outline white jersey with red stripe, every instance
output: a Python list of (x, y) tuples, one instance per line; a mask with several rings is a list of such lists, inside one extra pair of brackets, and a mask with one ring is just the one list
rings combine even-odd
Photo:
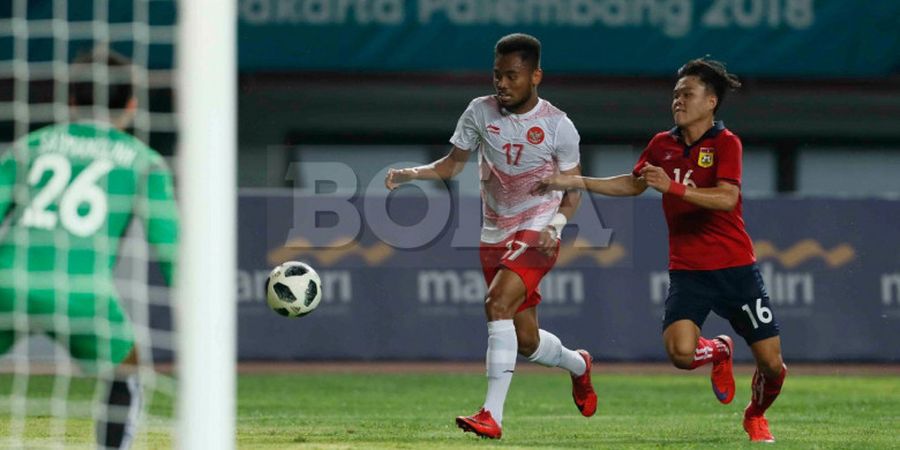
[(518, 230), (542, 231), (558, 211), (563, 193), (556, 191), (539, 196), (530, 194), (538, 181), (557, 172), (575, 168), (580, 162), (579, 144), (580, 138), (574, 125), (564, 112), (542, 98), (531, 111), (521, 114), (512, 114), (501, 107), (494, 96), (484, 96), (473, 100), (460, 118), (450, 142), (459, 149), (479, 152), (479, 165), (484, 219), (481, 236), (482, 242), (497, 243)]

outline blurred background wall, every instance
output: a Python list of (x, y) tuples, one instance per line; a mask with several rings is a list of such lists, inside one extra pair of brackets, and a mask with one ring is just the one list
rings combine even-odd
[[(493, 43), (508, 32), (529, 32), (542, 40), (544, 78), (539, 94), (568, 113), (582, 136), (582, 170), (597, 177), (628, 172), (652, 134), (671, 127), (670, 102), (675, 72), (686, 60), (707, 55), (725, 62), (745, 85), (728, 98), (717, 116), (743, 138), (745, 215), (784, 334), (786, 357), (795, 360), (895, 360), (900, 356), (885, 343), (900, 339), (900, 238), (894, 233), (900, 214), (900, 78), (900, 3), (891, 1), (793, 0), (470, 0), (256, 1), (241, 2), (240, 183), (247, 187), (288, 187), (290, 200), (269, 200), (263, 213), (259, 196), (271, 191), (245, 191), (244, 204), (252, 217), (267, 216), (269, 245), (242, 247), (246, 265), (260, 268), (244, 272), (246, 291), (242, 335), (254, 334), (267, 311), (252, 315), (250, 305), (262, 299), (253, 287), (266, 267), (285, 259), (307, 259), (316, 264), (332, 286), (324, 307), (302, 324), (275, 322), (265, 331), (282, 333), (297, 345), (256, 355), (261, 358), (476, 359), (483, 357), (483, 286), (476, 257), (457, 245), (478, 239), (464, 224), (477, 221), (478, 172), (469, 166), (453, 184), (420, 183), (388, 197), (379, 187), (386, 168), (432, 161), (446, 154), (457, 119), (472, 98), (490, 94)], [(659, 320), (666, 287), (666, 237), (657, 195), (633, 200), (595, 199), (578, 214), (601, 218), (569, 229), (563, 257), (542, 288), (548, 300), (541, 309), (542, 323), (569, 341), (597, 349), (602, 359), (664, 360), (658, 341)], [(327, 206), (309, 201), (334, 191), (337, 204), (352, 193), (363, 224), (354, 244), (341, 250), (290, 249), (299, 222)], [(384, 203), (403, 234), (421, 233), (429, 196), (439, 196), (447, 188), (456, 201), (448, 226), (426, 245), (414, 249), (386, 248), (381, 217), (367, 216), (366, 199)], [(318, 190), (329, 161), (345, 164), (357, 175), (358, 188), (345, 183)], [(711, 316), (706, 332), (728, 331), (726, 322)], [(334, 325), (344, 331), (321, 343)], [(294, 234), (282, 217), (291, 210)], [(578, 249), (576, 238), (598, 247)], [(608, 243), (596, 227), (610, 230)], [(750, 358), (742, 348), (737, 358)]]
[(900, 35), (897, 31), (900, 5), (888, 0), (860, 3), (838, 0), (429, 0), (302, 1), (248, 0), (240, 2), (241, 118), (240, 130), (242, 167), (240, 178), (243, 185), (262, 186), (284, 182), (258, 159), (261, 149), (288, 144), (298, 154), (314, 145), (351, 145), (369, 150), (340, 149), (339, 154), (351, 166), (362, 169), (382, 160), (373, 154), (402, 151), (424, 162), (443, 154), (458, 117), (472, 98), (491, 93), (492, 44), (507, 32), (528, 32), (542, 39), (545, 77), (539, 93), (569, 114), (581, 132), (585, 172), (610, 175), (626, 169), (654, 132), (671, 127), (669, 105), (675, 70), (688, 59), (707, 55), (723, 61), (744, 80), (744, 87), (728, 100), (718, 116), (745, 140), (748, 194), (881, 195), (900, 192), (900, 185), (887, 168), (897, 164), (900, 145)]

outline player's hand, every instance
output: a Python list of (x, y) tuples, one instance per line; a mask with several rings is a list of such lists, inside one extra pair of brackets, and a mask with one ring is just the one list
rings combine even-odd
[(644, 179), (649, 187), (651, 187), (662, 193), (668, 192), (671, 184), (671, 180), (665, 170), (660, 167), (647, 163), (641, 168), (639, 173)]
[(557, 249), (557, 245), (559, 238), (556, 234), (556, 229), (551, 226), (547, 226), (541, 232), (537, 246), (537, 250), (551, 258)]
[(559, 174), (555, 174), (545, 178), (537, 182), (531, 191), (531, 195), (544, 195), (551, 191), (572, 189), (576, 188), (575, 177), (569, 175)]
[(385, 182), (385, 186), (389, 191), (393, 190), (401, 184), (411, 181), (412, 177), (408, 169), (389, 169), (386, 175)]

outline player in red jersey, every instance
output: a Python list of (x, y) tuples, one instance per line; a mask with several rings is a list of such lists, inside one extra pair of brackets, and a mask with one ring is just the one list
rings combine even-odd
[(749, 345), (757, 364), (751, 387), (752, 400), (745, 410), (743, 425), (752, 441), (774, 442), (764, 413), (780, 392), (786, 373), (781, 354), (779, 331), (742, 217), (741, 185), (742, 145), (739, 138), (714, 117), (728, 90), (740, 87), (739, 81), (718, 62), (706, 59), (694, 59), (680, 68), (673, 94), (672, 111), (676, 127), (653, 136), (631, 173), (607, 178), (556, 175), (543, 179), (535, 189), (536, 193), (562, 189), (581, 189), (612, 196), (632, 196), (641, 194), (649, 186), (663, 193), (663, 206), (669, 230), (670, 285), (663, 324), (663, 336), (666, 352), (675, 367), (688, 370), (712, 363), (712, 388), (721, 403), (731, 403), (735, 391), (732, 364), (732, 339), (723, 335), (710, 339), (700, 336), (700, 330), (710, 310), (730, 321), (733, 328)]
[(488, 288), (485, 303), (488, 333), (487, 364), (488, 387), (483, 407), (474, 415), (456, 417), (457, 426), (482, 437), (498, 439), (502, 434), (503, 406), (515, 368), (517, 353), (540, 365), (565, 369), (571, 375), (573, 399), (581, 414), (589, 418), (596, 411), (597, 397), (591, 385), (591, 357), (587, 351), (566, 349), (557, 336), (539, 327), (536, 308), (542, 299), (537, 286), (557, 260), (560, 232), (579, 204), (580, 193), (546, 192), (540, 195), (530, 195), (533, 184), (553, 173), (580, 174), (579, 137), (574, 125), (565, 113), (537, 95), (537, 87), (542, 78), (539, 40), (525, 34), (511, 34), (500, 39), (495, 46), (494, 79), (496, 94), (473, 99), (460, 118), (451, 140), (453, 147), (447, 156), (429, 165), (389, 171), (384, 184), (390, 189), (414, 179), (449, 179), (459, 173), (472, 152), (478, 154), (484, 217), (481, 236), (480, 259)]

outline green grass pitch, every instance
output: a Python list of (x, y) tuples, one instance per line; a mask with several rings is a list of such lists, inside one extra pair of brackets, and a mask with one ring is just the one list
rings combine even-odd
[[(741, 427), (741, 413), (749, 398), (749, 376), (737, 376), (738, 392), (732, 405), (720, 405), (712, 395), (707, 378), (699, 374), (657, 375), (603, 375), (601, 364), (594, 380), (601, 400), (596, 417), (583, 419), (571, 401), (568, 376), (552, 370), (516, 373), (506, 405), (503, 440), (486, 441), (456, 429), (453, 416), (475, 412), (484, 396), (485, 378), (478, 374), (328, 374), (240, 375), (238, 390), (237, 444), (240, 449), (391, 449), (522, 448), (533, 449), (592, 448), (751, 448)], [(778, 448), (817, 449), (853, 449), (900, 448), (900, 379), (896, 376), (843, 376), (789, 375), (782, 395), (768, 414)], [(171, 448), (171, 438), (163, 428), (165, 421), (157, 418), (144, 425), (138, 448)], [(32, 412), (26, 422), (26, 434), (35, 443), (47, 442), (48, 414)], [(91, 422), (86, 419), (72, 419), (68, 425), (67, 444), (91, 443)], [(30, 398), (49, 395), (50, 378), (35, 378), (30, 385)], [(75, 380), (70, 398), (90, 400), (92, 383)], [(7, 436), (10, 424), (8, 396), (0, 415), (0, 436)], [(157, 394), (151, 407), (157, 413), (171, 408), (172, 399)], [(0, 395), (8, 395), (12, 378), (0, 376)]]

